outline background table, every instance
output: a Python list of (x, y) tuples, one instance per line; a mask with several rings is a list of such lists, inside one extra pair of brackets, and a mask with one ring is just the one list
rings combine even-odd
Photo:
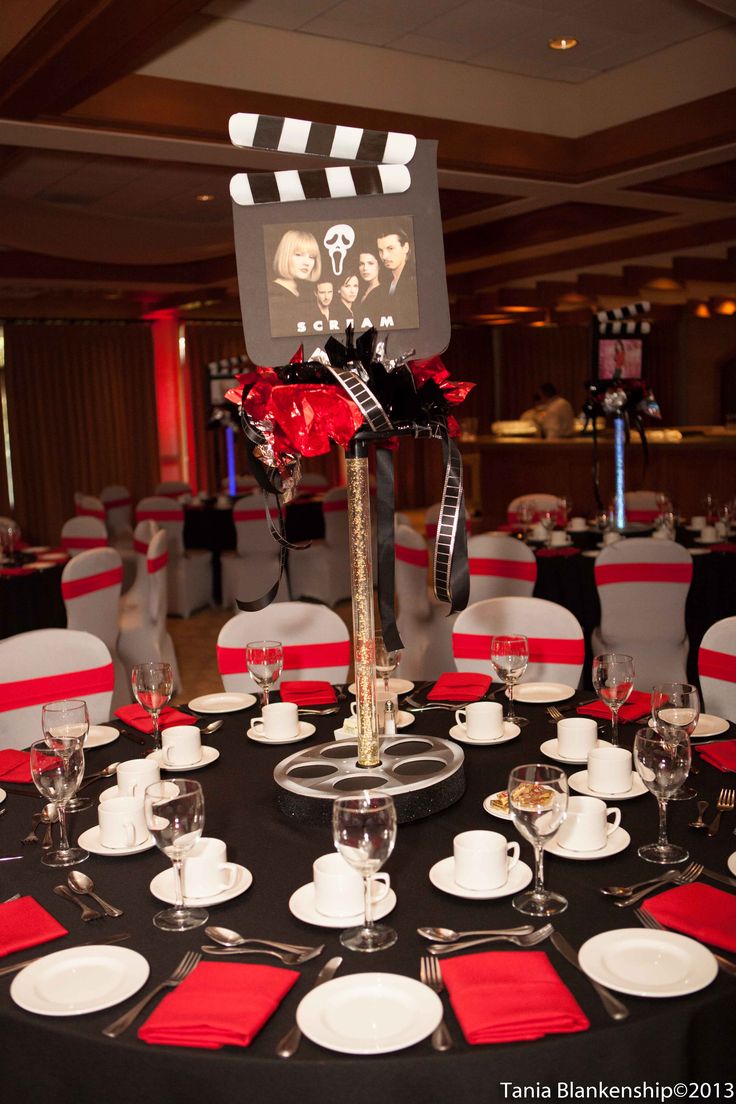
[(20, 575), (0, 574), (0, 639), (40, 628), (66, 626), (66, 612), (61, 593), (61, 577), (64, 565), (60, 563), (44, 569)]

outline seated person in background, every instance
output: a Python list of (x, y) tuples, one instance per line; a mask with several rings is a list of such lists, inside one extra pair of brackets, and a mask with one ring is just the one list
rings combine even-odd
[(532, 397), (533, 401), (533, 406), (521, 413), (519, 420), (533, 423), (537, 426), (537, 418), (543, 407), (542, 397), (538, 389)]
[(553, 439), (573, 436), (575, 431), (574, 422), (575, 415), (572, 406), (568, 400), (560, 396), (552, 383), (546, 382), (540, 386), (539, 390), (542, 400), (542, 406), (535, 409), (534, 420), (545, 438)]

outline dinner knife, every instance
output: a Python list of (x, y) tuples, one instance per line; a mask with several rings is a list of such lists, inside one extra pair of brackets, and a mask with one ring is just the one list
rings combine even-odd
[(145, 746), (148, 741), (144, 737), (134, 733), (126, 729), (121, 730), (121, 735), (131, 741), (141, 746)]
[[(281, 1039), (276, 1048), (276, 1054), (283, 1058), (291, 1057), (297, 1050), (301, 1040), (302, 1034), (297, 1022), (291, 1030)], [(312, 988), (315, 988), (321, 984), (332, 979), (342, 963), (343, 959), (337, 956), (328, 961), (319, 972)]]
[[(14, 964), (0, 968), (0, 977), (17, 971), (47, 956), (41, 955), (33, 958), (24, 960)], [(97, 939), (78, 946), (107, 945), (117, 943), (130, 938), (130, 933), (123, 932), (105, 939)]]
[(565, 938), (556, 930), (551, 936), (551, 942), (561, 955), (587, 979), (599, 996), (608, 1014), (617, 1021), (621, 1021), (627, 1018), (629, 1014), (629, 1009), (607, 989), (591, 978), (581, 967), (578, 954)]
[(736, 888), (736, 878), (731, 877), (708, 869), (703, 869), (703, 876), (721, 883), (732, 888)]

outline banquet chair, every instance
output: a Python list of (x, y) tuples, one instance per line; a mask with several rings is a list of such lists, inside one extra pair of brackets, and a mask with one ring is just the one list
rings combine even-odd
[(691, 554), (679, 544), (646, 538), (634, 538), (604, 547), (595, 562), (594, 573), (601, 609), (601, 624), (593, 631), (591, 643), (593, 654), (619, 652), (632, 655), (634, 659), (636, 689), (648, 691), (658, 682), (687, 682), (686, 667), (688, 644), (685, 623), (685, 607), (693, 570)]
[(512, 596), (492, 598), (473, 604), (458, 615), (453, 631), (453, 649), (456, 668), (461, 671), (491, 672), (495, 681), (501, 681), (490, 666), (490, 636), (522, 633), (528, 638), (530, 658), (523, 682), (560, 682), (576, 688), (581, 680), (585, 648), (582, 628), (573, 614), (562, 606), (540, 598)]
[(245, 645), (250, 641), (262, 639), (278, 640), (284, 645), (284, 663), (281, 677), (290, 680), (325, 680), (334, 684), (347, 682), (351, 654), (350, 635), (344, 621), (326, 606), (297, 602), (284, 602), (256, 612), (241, 612), (229, 619), (221, 629), (217, 642), (217, 663), (225, 691), (252, 692), (258, 688), (248, 672), (245, 657)]
[(30, 631), (0, 641), (0, 749), (22, 749), (43, 738), (41, 719), (43, 704), (54, 700), (81, 699), (87, 702), (90, 722), (98, 725), (109, 720), (113, 693), (114, 671), (110, 652), (103, 641), (91, 633), (70, 629), (53, 628)]
[(395, 527), (395, 591), (398, 607), (397, 626), (404, 645), (400, 665), (400, 676), (412, 679), (437, 679), (444, 671), (453, 670), (452, 631), (455, 615), (449, 615), (449, 607), (436, 599), (428, 584), (429, 556), (427, 544), (421, 534), (410, 526), (400, 524)]
[(558, 515), (559, 505), (557, 496), (547, 493), (540, 492), (521, 495), (516, 497), (507, 506), (507, 524), (514, 526), (519, 524), (518, 510), (523, 503), (531, 504), (533, 511), (532, 519), (534, 523), (538, 522), (542, 513), (550, 511)]
[(657, 500), (663, 492), (643, 490), (625, 492), (624, 497), (627, 520), (632, 522), (653, 523), (663, 510), (657, 504)]
[[(437, 528), (441, 507), (441, 503), (437, 502), (428, 507), (424, 516), (424, 525), (425, 537), (433, 546), (437, 532)], [(466, 530), (469, 534), (471, 530), (470, 516), (466, 508), (465, 512), (466, 524)]]
[(132, 547), (132, 500), (129, 490), (121, 485), (108, 485), (101, 491), (99, 496), (105, 510), (105, 519), (111, 544), (115, 547)]
[[(149, 660), (171, 663), (174, 674), (174, 693), (179, 692), (181, 686), (174, 646), (166, 627), (167, 583), (166, 578), (168, 561), (167, 536), (165, 529), (157, 529), (152, 535), (144, 553), (139, 551), (139, 569), (133, 586), (125, 604), (121, 606), (119, 623), (118, 652), (126, 671), (130, 671), (135, 664)], [(134, 538), (144, 544), (146, 531), (141, 525), (151, 526), (149, 521), (136, 526)]]
[(702, 638), (698, 656), (698, 666), (699, 678), (704, 704), (708, 711), (736, 723), (736, 615), (723, 619), (711, 625)]
[[(233, 506), (233, 520), (235, 525), (237, 544), (235, 551), (221, 554), (222, 605), (226, 608), (235, 606), (237, 600), (255, 600), (268, 591), (278, 578), (280, 555), (280, 547), (271, 535), (266, 518), (266, 512), (263, 494), (259, 491), (238, 499)], [(275, 602), (289, 601), (288, 581), (285, 573), (281, 580)], [(269, 496), (268, 501), (272, 517), (277, 518), (277, 504), (274, 496)]]
[(168, 533), (167, 610), (169, 614), (188, 618), (193, 611), (210, 605), (212, 601), (212, 555), (208, 550), (186, 550), (183, 541), (184, 517), (183, 507), (173, 499), (162, 496), (153, 496), (142, 499), (137, 505), (135, 513), (136, 521), (152, 520)]
[(468, 538), (468, 561), (470, 578), (469, 593), (469, 604), (489, 598), (505, 596), (531, 596), (537, 578), (537, 566), (534, 554), (523, 542), (506, 535), (482, 534)]
[(60, 542), (65, 551), (71, 556), (75, 556), (82, 552), (87, 550), (106, 547), (108, 543), (108, 536), (104, 521), (96, 517), (87, 515), (73, 517), (65, 522), (61, 530)]
[(192, 493), (192, 489), (191, 484), (185, 481), (172, 480), (159, 482), (154, 489), (154, 496), (161, 496), (178, 500), (185, 496), (191, 497)]
[(306, 597), (314, 599), (332, 607), (341, 600), (350, 596), (351, 590), (347, 495), (346, 487), (337, 487), (326, 492), (322, 502), (325, 527), (325, 538), (321, 541), (314, 541), (310, 547), (300, 551), (290, 553), (289, 574), (292, 596), (296, 599)]
[(61, 591), (67, 618), (67, 628), (88, 632), (102, 640), (110, 653), (114, 668), (113, 711), (131, 701), (130, 683), (117, 652), (119, 604), (123, 574), (122, 560), (118, 551), (109, 547), (84, 551), (70, 560), (64, 568), (61, 580)]
[(93, 517), (105, 522), (106, 517), (104, 505), (99, 497), (78, 492), (74, 496), (75, 516), (86, 517)]
[[(153, 520), (145, 520), (137, 523), (133, 535), (133, 546), (130, 553), (126, 553), (123, 562), (124, 582), (120, 602), (120, 611), (129, 606), (141, 605), (147, 601), (148, 587), (147, 555), (149, 544), (159, 528)], [(129, 564), (127, 558), (131, 554), (133, 559), (133, 579), (126, 589), (125, 583)]]

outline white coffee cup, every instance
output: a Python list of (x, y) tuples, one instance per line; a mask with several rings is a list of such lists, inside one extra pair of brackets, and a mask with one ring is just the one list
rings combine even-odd
[(531, 539), (535, 541), (546, 541), (547, 535), (545, 528), (539, 522), (533, 525), (531, 532)]
[(251, 722), (252, 730), (267, 740), (283, 740), (295, 737), (299, 731), (299, 720), (297, 703), (288, 702), (278, 702), (267, 705), (263, 708), (261, 717), (255, 717)]
[(160, 780), (160, 770), (159, 765), (154, 759), (141, 759), (121, 762), (118, 766), (116, 771), (117, 783), (117, 796), (139, 797), (141, 801), (146, 787)]
[(455, 714), (456, 723), (465, 730), (468, 740), (495, 740), (503, 737), (503, 708), (500, 703), (488, 701), (471, 702), (465, 709), (458, 709)]
[(202, 757), (201, 732), (196, 725), (178, 725), (169, 727), (161, 731), (162, 755), (166, 767), (191, 766), (200, 762)]
[(586, 518), (577, 516), (570, 518), (569, 528), (574, 531), (582, 531), (587, 529), (587, 523)]
[(716, 541), (718, 537), (717, 531), (715, 525), (706, 525), (702, 527), (700, 536), (702, 541)]
[(588, 754), (587, 765), (587, 774), (588, 788), (597, 793), (612, 795), (631, 791), (633, 782), (631, 753), (626, 749), (609, 746), (591, 750)]
[(705, 526), (707, 522), (707, 518), (701, 515), (691, 516), (690, 522), (691, 528), (696, 529), (702, 530)]
[(620, 826), (621, 814), (618, 808), (607, 806), (601, 799), (582, 796), (569, 797), (566, 817), (559, 829), (556, 841), (567, 850), (581, 852), (598, 851), (605, 847), (608, 837)]
[(520, 850), (518, 842), (509, 843), (501, 833), (484, 830), (472, 830), (461, 833), (454, 838), (453, 846), (454, 862), (454, 881), (463, 888), (482, 891), (500, 887), (507, 882), (510, 871), (518, 863)]
[(557, 721), (557, 740), (559, 755), (565, 758), (585, 760), (590, 752), (596, 745), (598, 737), (598, 727), (595, 719), (582, 717), (570, 717)]
[[(314, 901), (317, 911), (323, 915), (332, 917), (355, 916), (363, 913), (364, 905), (363, 879), (357, 870), (348, 865), (339, 853), (330, 853), (320, 856), (313, 864)], [(390, 888), (390, 876), (383, 871), (373, 875), (371, 881), (373, 902), (377, 903), (386, 897)]]
[(553, 530), (550, 535), (550, 544), (553, 546), (564, 546), (570, 543), (567, 533), (563, 530)]
[(146, 823), (143, 803), (137, 797), (116, 797), (100, 803), (98, 811), (100, 842), (103, 846), (112, 849), (128, 849), (143, 843), (150, 836)]
[(222, 840), (211, 837), (201, 837), (184, 859), (182, 874), (182, 885), (184, 896), (188, 898), (199, 898), (212, 897), (232, 888), (235, 884), (239, 871), (237, 865), (227, 861), (226, 844)]
[(622, 539), (622, 535), (616, 531), (605, 531), (603, 538), (603, 544), (608, 545), (616, 543)]

